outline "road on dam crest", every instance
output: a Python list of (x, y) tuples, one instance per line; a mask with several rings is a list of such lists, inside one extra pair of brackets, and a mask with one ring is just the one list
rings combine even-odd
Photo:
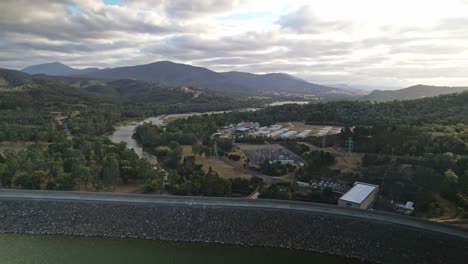
[(178, 206), (215, 207), (228, 207), (273, 209), (286, 210), (294, 210), (335, 215), (364, 219), (402, 225), (466, 239), (468, 239), (468, 232), (460, 228), (416, 218), (394, 214), (374, 211), (342, 207), (331, 205), (291, 201), (271, 200), (260, 199), (258, 200), (234, 198), (201, 197), (158, 195), (127, 194), (123, 194), (96, 192), (75, 192), (53, 191), (16, 190), (6, 189), (0, 189), (0, 200), (5, 199), (13, 199), (22, 200), (26, 199), (79, 201), (84, 202), (88, 201), (99, 202), (126, 203), (135, 203), (156, 204)]

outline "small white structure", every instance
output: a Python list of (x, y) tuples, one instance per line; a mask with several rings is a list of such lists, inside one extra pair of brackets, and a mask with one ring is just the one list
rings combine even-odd
[(309, 188), (310, 186), (310, 184), (305, 182), (297, 181), (296, 182), (297, 186), (303, 188)]
[(411, 215), (414, 211), (414, 202), (410, 201), (407, 201), (405, 205), (397, 204), (396, 206), (396, 210), (401, 213), (407, 215)]
[(286, 139), (290, 138), (294, 136), (299, 132), (296, 131), (291, 131), (287, 132), (281, 135), (280, 136), (281, 139)]
[(305, 130), (300, 133), (296, 135), (296, 138), (304, 139), (305, 137), (309, 136), (309, 133), (310, 135), (312, 131), (310, 130)]
[(353, 187), (341, 197), (340, 197), (338, 201), (338, 205), (343, 206), (356, 208), (367, 209), (371, 207), (377, 199), (379, 190), (379, 186), (371, 184), (359, 182), (355, 182)]
[(414, 202), (410, 201), (407, 201), (407, 202), (404, 207), (405, 207), (405, 209), (409, 210), (414, 211)]

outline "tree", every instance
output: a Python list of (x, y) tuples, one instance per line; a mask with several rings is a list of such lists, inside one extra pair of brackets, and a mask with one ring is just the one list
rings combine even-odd
[(12, 178), (8, 170), (8, 166), (6, 164), (0, 163), (0, 187), (11, 187), (11, 182)]
[(88, 167), (81, 165), (77, 165), (79, 166), (74, 166), (72, 173), (72, 175), (71, 175), (73, 179), (78, 178), (84, 183), (85, 187), (86, 188), (87, 188), (91, 175), (90, 170)]
[(444, 172), (444, 174), (445, 180), (450, 184), (457, 184), (458, 182), (459, 177), (457, 175), (452, 169), (449, 169)]
[(35, 171), (31, 174), (29, 173), (23, 174), (18, 177), (14, 180), (15, 185), (20, 186), (26, 189), (40, 189), (40, 185), (42, 181), (46, 176), (46, 173), (43, 171)]
[(164, 180), (166, 176), (167, 173), (162, 169), (155, 169), (157, 170), (152, 170), (150, 174), (145, 178), (144, 183), (144, 192), (147, 193), (153, 192), (157, 190), (161, 191), (162, 189), (163, 191), (164, 184)]
[(213, 171), (211, 167), (209, 167), (209, 169), (207, 173), (206, 174), (204, 183), (202, 188), (204, 188), (203, 193), (208, 196), (227, 196), (231, 194), (231, 182), (227, 180), (220, 177), (217, 173)]
[(151, 176), (152, 171), (152, 167), (150, 163), (145, 159), (140, 159), (137, 164), (137, 171), (135, 177), (141, 179), (145, 179)]
[(163, 162), (164, 166), (165, 166), (172, 169), (176, 169), (179, 165), (182, 158), (182, 154), (183, 150), (178, 143), (174, 142), (171, 142), (171, 148), (168, 153), (166, 158)]
[(120, 174), (119, 167), (119, 162), (114, 155), (107, 155), (104, 161), (102, 170), (103, 180), (104, 184), (108, 187), (112, 185), (114, 189), (115, 187), (117, 178), (118, 178)]

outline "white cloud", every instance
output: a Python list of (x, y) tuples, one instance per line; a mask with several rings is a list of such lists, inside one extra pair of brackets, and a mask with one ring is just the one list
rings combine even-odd
[(466, 48), (468, 44), (468, 2), (464, 0), (398, 0), (386, 1), (364, 0), (271, 0), (267, 2), (261, 0), (124, 0), (122, 5), (106, 5), (100, 0), (1, 0), (0, 5), (0, 67), (19, 69), (32, 64), (59, 61), (77, 67), (112, 67), (148, 63), (164, 59), (204, 66), (219, 71), (238, 70), (257, 72), (287, 72), (319, 83), (348, 83), (378, 85), (405, 86), (420, 83), (447, 85), (468, 85), (468, 52)]

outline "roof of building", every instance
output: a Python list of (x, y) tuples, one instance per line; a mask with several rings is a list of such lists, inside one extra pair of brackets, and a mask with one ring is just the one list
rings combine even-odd
[(407, 202), (404, 207), (406, 208), (404, 209), (414, 210), (414, 202), (408, 201)]
[(341, 197), (340, 196), (340, 200), (348, 201), (349, 202), (356, 203), (360, 204), (379, 186), (370, 184), (362, 183), (357, 182), (350, 190)]

